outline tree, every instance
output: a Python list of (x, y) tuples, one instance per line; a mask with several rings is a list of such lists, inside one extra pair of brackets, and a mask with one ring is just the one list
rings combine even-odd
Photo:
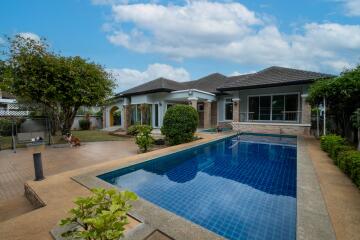
[(340, 76), (329, 79), (320, 80), (311, 85), (309, 92), (308, 100), (312, 105), (316, 105), (322, 102), (324, 97), (326, 98), (326, 102), (327, 108), (335, 117), (335, 121), (337, 126), (338, 132), (343, 136), (345, 136), (346, 130), (351, 128), (350, 117), (355, 110), (360, 107), (360, 64), (354, 69), (347, 70), (341, 73)]
[(351, 117), (352, 122), (353, 126), (353, 127), (357, 129), (357, 137), (358, 143), (357, 150), (360, 151), (360, 108), (359, 108), (355, 111), (354, 111), (353, 115)]
[(180, 144), (186, 142), (192, 141), (196, 130), (198, 125), (199, 119), (197, 111), (191, 106), (185, 105), (175, 105), (166, 111), (163, 122), (163, 125), (161, 129), (162, 134), (166, 136), (167, 141), (172, 145)]
[(111, 95), (114, 84), (112, 76), (99, 65), (79, 57), (65, 57), (49, 51), (48, 46), (44, 40), (37, 41), (17, 35), (9, 40), (9, 50), (7, 54), (8, 58), (0, 64), (0, 68), (3, 78), (3, 88), (17, 96), (21, 100), (29, 102), (35, 102), (43, 105), (51, 119), (52, 125), (54, 130), (61, 129), (63, 134), (68, 133), (73, 123), (76, 113), (80, 106), (92, 106), (102, 104), (106, 98)]

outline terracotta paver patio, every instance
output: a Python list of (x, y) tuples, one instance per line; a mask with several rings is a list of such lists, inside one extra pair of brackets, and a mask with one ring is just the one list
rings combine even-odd
[[(67, 145), (47, 146), (42, 153), (43, 165), (44, 173), (45, 177), (67, 171), (85, 167), (137, 154), (138, 147), (131, 138), (124, 138), (120, 141), (114, 141), (83, 143), (82, 147), (72, 148)], [(6, 150), (0, 151), (0, 221), (27, 211), (31, 210), (31, 205), (28, 204), (24, 197), (24, 182), (34, 179), (34, 171), (32, 155), (32, 151), (25, 148), (21, 148), (15, 153), (10, 150)]]

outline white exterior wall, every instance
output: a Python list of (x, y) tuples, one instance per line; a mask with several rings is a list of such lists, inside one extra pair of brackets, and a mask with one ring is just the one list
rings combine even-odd
[[(205, 95), (201, 92), (196, 92), (194, 91), (192, 96), (197, 97), (200, 99), (205, 97), (210, 98), (217, 102), (217, 122), (233, 122), (230, 120), (225, 120), (225, 99), (230, 98), (240, 98), (240, 113), (248, 112), (248, 96), (253, 95), (279, 94), (288, 93), (298, 93), (300, 96), (307, 93), (308, 87), (310, 85), (291, 85), (289, 86), (275, 87), (252, 89), (226, 92), (226, 95), (215, 96)], [(182, 103), (187, 102), (189, 95), (188, 91), (179, 91), (181, 92), (167, 93), (155, 93), (133, 96), (124, 101), (128, 104), (152, 104), (152, 122), (155, 123), (155, 113), (154, 115), (155, 108), (154, 104), (159, 104), (159, 127), (161, 127), (163, 123), (163, 118), (167, 109), (167, 104), (172, 104), (182, 102)], [(110, 127), (110, 111), (113, 106), (118, 106), (122, 113), (122, 123), (121, 127), (123, 127), (124, 114), (123, 109), (124, 99), (119, 99), (118, 101), (106, 107), (106, 127)], [(301, 110), (301, 97), (299, 100), (299, 110)]]
[[(299, 97), (303, 94), (306, 94), (308, 89), (308, 85), (289, 85), (291, 86), (273, 87), (266, 88), (250, 89), (237, 91), (225, 92), (229, 94), (218, 98), (218, 116), (219, 122), (226, 122), (225, 117), (225, 98), (240, 98), (240, 113), (248, 112), (248, 97), (252, 95), (260, 95), (275, 94), (298, 93)], [(299, 111), (302, 108), (301, 103), (301, 97), (299, 100)]]

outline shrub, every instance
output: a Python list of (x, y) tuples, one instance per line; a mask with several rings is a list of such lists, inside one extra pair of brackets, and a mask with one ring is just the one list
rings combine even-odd
[(360, 152), (356, 152), (358, 153), (354, 155), (356, 156), (352, 159), (352, 161), (350, 173), (350, 175), (354, 183), (360, 188)]
[(5, 136), (11, 136), (12, 134), (12, 121), (7, 119), (0, 119), (0, 135)]
[(79, 126), (81, 130), (89, 130), (91, 125), (91, 123), (89, 119), (80, 119), (79, 122)]
[(333, 159), (335, 164), (338, 165), (338, 156), (340, 152), (352, 150), (354, 149), (350, 146), (346, 145), (335, 144), (337, 145), (334, 145), (330, 152), (329, 156)]
[(134, 124), (136, 125), (132, 125), (128, 127), (127, 132), (128, 135), (136, 136), (139, 132), (139, 126), (140, 126), (142, 125)]
[(332, 148), (336, 145), (344, 145), (345, 143), (345, 139), (344, 139), (340, 136), (332, 134), (324, 136), (323, 136), (320, 138), (321, 148), (323, 150), (329, 153), (330, 153)]
[(64, 237), (68, 237), (72, 239), (86, 239), (91, 240), (100, 239), (109, 240), (118, 239), (123, 236), (124, 226), (128, 224), (127, 213), (131, 208), (130, 201), (133, 201), (137, 199), (136, 194), (128, 191), (119, 192), (113, 189), (108, 190), (102, 189), (94, 189), (92, 190), (93, 195), (88, 197), (79, 197), (74, 202), (77, 206), (69, 211), (72, 216), (61, 220), (60, 225), (63, 226), (69, 225), (74, 227), (61, 235)]
[(135, 142), (139, 147), (141, 151), (146, 152), (152, 144), (153, 144), (154, 140), (151, 136), (152, 127), (147, 125), (138, 125), (137, 127), (138, 133), (137, 133)]
[(188, 142), (193, 140), (194, 134), (198, 125), (199, 119), (197, 111), (193, 107), (186, 105), (175, 105), (166, 111), (163, 121), (163, 126), (161, 129), (162, 134), (165, 135), (166, 139), (170, 145), (182, 144), (180, 143)]
[(347, 175), (351, 176), (353, 165), (353, 164), (357, 165), (354, 163), (360, 161), (360, 152), (359, 152), (355, 150), (348, 150), (350, 151), (346, 151), (340, 152), (338, 158), (339, 168), (345, 172), (343, 173), (349, 174)]

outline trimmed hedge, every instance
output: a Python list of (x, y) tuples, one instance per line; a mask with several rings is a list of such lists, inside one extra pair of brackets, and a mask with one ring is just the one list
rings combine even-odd
[(360, 189), (360, 152), (356, 150), (351, 146), (346, 143), (345, 139), (344, 139), (337, 135), (327, 135), (329, 136), (324, 136), (320, 138), (321, 144), (321, 148), (328, 153), (338, 167), (353, 180), (353, 181)]
[(320, 138), (321, 142), (321, 149), (329, 153), (334, 146), (337, 145), (343, 145), (345, 144), (345, 140), (340, 136), (334, 134), (330, 134), (330, 135), (323, 136)]
[(165, 135), (166, 139), (170, 145), (175, 145), (183, 143), (192, 141), (194, 138), (194, 134), (197, 128), (199, 120), (198, 114), (196, 110), (192, 106), (186, 105), (175, 105), (167, 110), (164, 117), (163, 121), (163, 125), (161, 129), (162, 134)]

